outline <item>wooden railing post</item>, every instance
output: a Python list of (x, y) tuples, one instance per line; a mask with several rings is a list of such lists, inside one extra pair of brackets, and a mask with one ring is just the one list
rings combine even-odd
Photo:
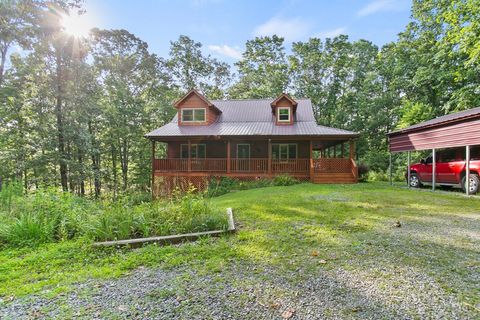
[(231, 171), (231, 144), (230, 140), (227, 140), (227, 163), (226, 170), (227, 168), (227, 173), (230, 173)]
[(268, 142), (268, 174), (270, 175), (272, 172), (272, 154), (271, 139), (269, 139)]
[(188, 172), (191, 172), (192, 167), (191, 158), (191, 141), (189, 138), (188, 143)]
[(312, 180), (313, 179), (314, 171), (313, 152), (313, 142), (314, 141), (310, 140), (310, 148), (309, 165), (309, 170), (310, 180)]
[(350, 159), (354, 159), (355, 157), (355, 144), (354, 140), (350, 140)]
[(155, 197), (154, 191), (155, 175), (155, 140), (152, 140), (152, 156), (151, 154), (152, 160), (152, 170), (151, 185), (152, 199), (156, 198)]

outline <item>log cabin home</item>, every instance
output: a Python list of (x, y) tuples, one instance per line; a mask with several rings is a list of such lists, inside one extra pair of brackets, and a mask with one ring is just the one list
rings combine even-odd
[[(262, 178), (271, 178), (277, 175), (288, 174), (300, 180), (316, 183), (356, 183), (358, 179), (358, 171), (355, 161), (355, 139), (360, 135), (350, 131), (318, 125), (315, 119), (311, 101), (307, 99), (294, 99), (285, 93), (274, 99), (220, 100), (209, 100), (196, 90), (191, 90), (173, 105), (178, 110), (171, 122), (147, 134), (152, 143), (152, 190), (154, 197), (169, 194), (176, 186), (183, 190), (189, 183), (200, 189), (206, 188), (210, 179), (224, 176), (239, 179), (250, 180)], [(165, 157), (160, 159), (155, 156), (158, 143), (163, 143)]]

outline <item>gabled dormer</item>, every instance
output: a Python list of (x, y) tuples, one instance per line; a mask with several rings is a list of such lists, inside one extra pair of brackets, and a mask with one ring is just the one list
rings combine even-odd
[(276, 125), (293, 125), (295, 118), (296, 111), (297, 107), (297, 102), (291, 98), (288, 94), (283, 93), (271, 103), (272, 112), (275, 120)]
[(201, 94), (197, 90), (192, 89), (184, 96), (181, 99), (174, 103), (175, 108), (177, 108), (178, 112), (178, 126), (191, 125), (209, 125), (216, 121), (217, 117), (221, 114), (221, 111)]

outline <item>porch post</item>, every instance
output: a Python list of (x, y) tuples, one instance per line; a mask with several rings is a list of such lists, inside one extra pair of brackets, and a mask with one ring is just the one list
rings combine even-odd
[(410, 188), (410, 184), (411, 172), (410, 168), (411, 162), (411, 153), (409, 150), (407, 153), (407, 182), (408, 188)]
[(313, 178), (314, 172), (313, 152), (313, 142), (314, 141), (310, 140), (310, 151), (309, 155), (310, 159), (309, 166), (309, 170), (310, 180), (314, 179)]
[(390, 151), (389, 156), (389, 181), (390, 185), (393, 185), (392, 172), (392, 154)]
[(466, 164), (466, 172), (465, 180), (466, 186), (465, 184), (466, 193), (467, 197), (470, 193), (470, 181), (469, 177), (470, 173), (470, 147), (468, 144), (466, 147), (466, 160), (465, 158)]
[(155, 173), (155, 149), (156, 145), (155, 140), (152, 139), (152, 156), (151, 154), (152, 162), (152, 168), (151, 185), (152, 199), (156, 198), (155, 197), (154, 191)]
[(271, 139), (269, 139), (268, 142), (268, 174), (271, 175), (272, 171), (272, 152), (271, 143)]
[(355, 157), (355, 144), (354, 140), (350, 140), (350, 159), (354, 159)]
[(333, 154), (334, 156), (332, 157), (336, 158), (337, 156), (337, 151), (336, 153), (337, 149), (337, 145), (334, 145), (333, 150), (334, 148)]
[(432, 149), (432, 191), (435, 191), (436, 177), (436, 149)]
[(344, 158), (344, 142), (342, 142), (341, 145), (341, 158)]
[(227, 167), (227, 173), (230, 173), (231, 171), (231, 144), (230, 140), (227, 140), (227, 164), (226, 169)]
[(188, 170), (190, 173), (192, 168), (191, 163), (191, 141), (192, 140), (188, 139)]

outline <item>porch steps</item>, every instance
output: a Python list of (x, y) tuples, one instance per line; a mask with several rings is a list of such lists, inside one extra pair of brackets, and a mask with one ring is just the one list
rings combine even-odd
[(313, 175), (312, 180), (313, 183), (322, 184), (344, 184), (355, 183), (357, 182), (353, 174), (351, 173), (318, 173)]

